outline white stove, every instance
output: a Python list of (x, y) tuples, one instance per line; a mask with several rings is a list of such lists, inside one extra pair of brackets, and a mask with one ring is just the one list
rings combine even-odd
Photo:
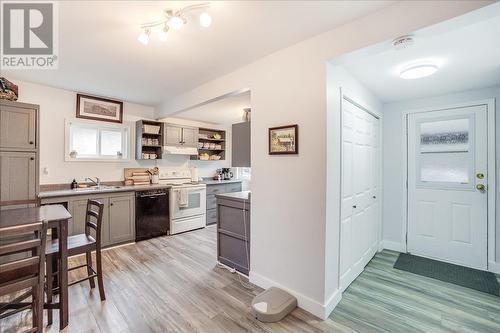
[(191, 172), (188, 170), (182, 170), (160, 169), (159, 176), (159, 184), (173, 185), (169, 190), (169, 201), (170, 233), (171, 235), (187, 231), (205, 227), (206, 225), (206, 185), (198, 183), (191, 182)]

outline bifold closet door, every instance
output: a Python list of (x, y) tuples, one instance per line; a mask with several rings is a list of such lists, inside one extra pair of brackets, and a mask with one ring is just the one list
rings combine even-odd
[(378, 232), (380, 223), (379, 204), (379, 156), (380, 152), (379, 145), (379, 120), (375, 117), (349, 100), (343, 98), (342, 103), (342, 162), (341, 185), (341, 216), (340, 239), (340, 285), (343, 291), (362, 272), (364, 267), (371, 259), (377, 250)]

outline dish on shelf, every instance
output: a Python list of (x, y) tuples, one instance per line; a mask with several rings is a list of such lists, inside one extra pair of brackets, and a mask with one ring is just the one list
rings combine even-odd
[(211, 155), (210, 158), (210, 160), (220, 160), (221, 158), (221, 156), (217, 155)]
[(200, 149), (204, 147), (204, 143), (202, 142), (198, 142), (198, 148), (200, 148)]
[(213, 139), (217, 139), (217, 140), (222, 138), (222, 135), (219, 133), (214, 133), (212, 136)]
[(199, 159), (202, 160), (209, 160), (210, 158), (210, 157), (207, 153), (203, 153), (199, 155)]

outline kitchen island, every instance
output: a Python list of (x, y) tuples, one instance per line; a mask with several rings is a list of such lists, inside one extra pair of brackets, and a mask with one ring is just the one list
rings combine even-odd
[(230, 193), (216, 194), (217, 204), (217, 261), (248, 276), (250, 268), (250, 217), (251, 195), (250, 190)]

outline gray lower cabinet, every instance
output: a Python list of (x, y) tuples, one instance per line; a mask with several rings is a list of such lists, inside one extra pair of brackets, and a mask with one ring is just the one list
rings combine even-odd
[(222, 197), (218, 197), (217, 204), (218, 215), (217, 236), (217, 241), (218, 261), (245, 274), (249, 274), (250, 262), (250, 204), (247, 200), (231, 199), (227, 199)]
[(37, 185), (36, 158), (37, 154), (34, 152), (22, 152), (0, 151), (0, 202), (15, 205), (16, 201), (31, 200), (36, 199), (36, 183)]
[(217, 194), (239, 192), (242, 190), (242, 185), (240, 181), (235, 183), (208, 184), (207, 183), (206, 200), (206, 210), (207, 208), (206, 217), (206, 224), (209, 225), (217, 223), (217, 200), (215, 196)]
[(114, 244), (128, 241), (135, 238), (135, 197), (125, 196), (118, 197), (111, 197), (109, 200), (109, 238), (110, 243)]
[(68, 234), (72, 235), (84, 233), (87, 203), (88, 198), (101, 202), (104, 206), (102, 224), (101, 237), (103, 246), (109, 246), (129, 242), (135, 240), (135, 192), (124, 192), (122, 193), (108, 193), (96, 195), (87, 195), (42, 199), (42, 204), (62, 204), (66, 206), (72, 216), (68, 226)]

